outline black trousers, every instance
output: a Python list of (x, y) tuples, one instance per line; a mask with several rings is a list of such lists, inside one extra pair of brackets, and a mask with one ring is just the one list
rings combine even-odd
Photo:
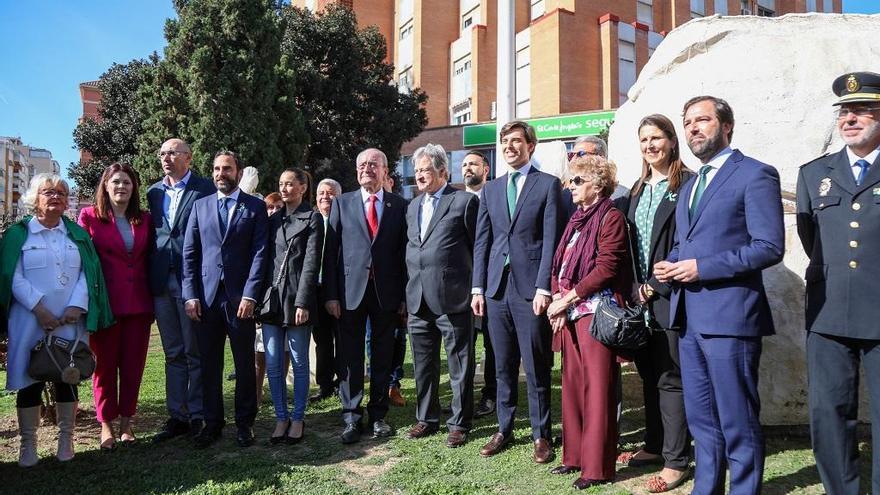
[(441, 359), (439, 346), (444, 343), (452, 392), (452, 415), (447, 422), (448, 430), (470, 430), (473, 412), (473, 381), (475, 366), (473, 342), (472, 313), (466, 312), (452, 314), (434, 315), (423, 302), (417, 313), (409, 315), (408, 323), (413, 356), (414, 375), (417, 395), (416, 416), (418, 422), (439, 425), (441, 410), (439, 395)]
[[(18, 390), (16, 397), (16, 408), (28, 408), (42, 405), (42, 394), (45, 386), (45, 382), (38, 382)], [(61, 382), (53, 382), (55, 391), (55, 400), (59, 403), (78, 402), (78, 387)]]
[(497, 392), (497, 388), (495, 356), (491, 338), (488, 328), (488, 318), (485, 316), (481, 318), (475, 317), (476, 323), (479, 323), (479, 328), (475, 328), (473, 334), (473, 341), (475, 346), (478, 335), (482, 334), (485, 354), (483, 365), (483, 374), (484, 384), (481, 390), (481, 399), (487, 399), (496, 400)]
[(645, 410), (645, 452), (663, 455), (665, 467), (678, 470), (686, 469), (690, 460), (690, 436), (687, 426), (684, 406), (678, 344), (679, 338), (678, 332), (666, 330), (655, 330), (651, 335), (648, 346), (637, 353), (635, 357), (635, 363), (642, 379)]
[(830, 495), (855, 495), (869, 491), (860, 491), (857, 430), (859, 397), (859, 373), (860, 363), (864, 365), (870, 400), (872, 431), (872, 470), (871, 493), (880, 495), (880, 407), (880, 340), (856, 339), (808, 332), (807, 341), (808, 383), (811, 437), (817, 466), (826, 492)]
[(198, 335), (198, 346), (202, 364), (204, 415), (206, 426), (222, 428), (225, 423), (223, 393), (225, 344), (228, 335), (236, 374), (234, 398), (235, 424), (241, 427), (249, 427), (253, 426), (257, 411), (255, 380), (251, 379), (255, 365), (254, 349), (255, 323), (253, 319), (239, 319), (236, 315), (240, 301), (228, 301), (222, 282), (214, 302), (209, 308), (203, 304), (201, 322), (195, 322)]
[(554, 357), (551, 345), (552, 332), (546, 315), (536, 316), (533, 311), (531, 298), (535, 294), (521, 295), (517, 291), (508, 270), (502, 279), (503, 293), (498, 299), (486, 298), (489, 327), (496, 358), (497, 392), (496, 408), (500, 432), (506, 436), (512, 433), (518, 400), (518, 380), (521, 359), (526, 374), (530, 421), (533, 439), (543, 438), (551, 441), (551, 373)]
[(371, 325), (370, 354), (370, 393), (367, 409), (371, 423), (385, 418), (389, 407), (388, 392), (393, 355), (394, 333), (398, 319), (397, 308), (389, 309), (380, 308), (373, 280), (368, 283), (363, 299), (355, 310), (342, 310), (337, 347), (340, 377), (339, 392), (343, 414), (343, 420), (347, 423), (360, 423), (363, 417), (363, 409), (361, 405), (364, 397), (364, 369), (366, 322), (369, 317)]
[(337, 387), (339, 378), (336, 345), (338, 335), (338, 320), (328, 313), (323, 304), (325, 300), (319, 287), (318, 299), (319, 303), (317, 313), (316, 324), (312, 332), (312, 337), (315, 343), (315, 380), (321, 392), (328, 392)]

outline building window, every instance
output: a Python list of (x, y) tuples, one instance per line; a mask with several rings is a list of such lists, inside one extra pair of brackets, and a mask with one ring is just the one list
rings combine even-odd
[(515, 83), (516, 105), (516, 118), (526, 118), (530, 117), (530, 50), (528, 46), (517, 51), (515, 62), (516, 68)]
[(453, 125), (461, 125), (467, 123), (471, 121), (471, 112), (468, 110), (467, 112), (454, 115), (453, 118)]
[(471, 97), (472, 61), (470, 55), (455, 61), (453, 64), (452, 96), (452, 104), (454, 105)]
[(398, 80), (398, 88), (399, 92), (407, 94), (411, 91), (414, 86), (414, 79), (413, 70), (411, 66), (405, 69), (399, 73)]
[(652, 31), (653, 27), (653, 0), (638, 0), (637, 5), (637, 20), (641, 23), (647, 25)]
[(741, 14), (744, 15), (752, 15), (752, 12), (749, 0), (741, 0)]
[(691, 3), (691, 15), (692, 19), (697, 18), (703, 17), (706, 15), (705, 6), (705, 0), (691, 0), (690, 5)]
[(409, 23), (404, 26), (400, 28), (400, 32), (399, 37), (400, 41), (404, 41), (408, 38), (412, 36), (414, 29), (413, 23)]
[(724, 16), (729, 15), (728, 6), (728, 0), (714, 0), (714, 13), (720, 15)]
[(824, 12), (829, 13), (833, 13), (834, 11), (833, 4), (832, 0), (823, 0), (823, 8)]
[(413, 14), (414, 10), (413, 6), (414, 4), (413, 0), (399, 0), (399, 22), (404, 23), (408, 21), (413, 18)]
[(540, 17), (545, 14), (545, 0), (531, 0), (531, 4), (530, 13), (531, 11), (530, 19), (534, 20)]
[(630, 87), (636, 82), (635, 43), (621, 39), (619, 41), (619, 101), (622, 105), (627, 99), (627, 93)]
[(757, 7), (757, 16), (771, 17), (775, 16), (776, 7), (775, 4), (775, 0), (759, 0)]
[(475, 24), (480, 24), (480, 18), (479, 3), (477, 6), (473, 8), (464, 14), (461, 19), (461, 28), (463, 32), (466, 29)]
[(806, 0), (806, 12), (815, 12), (816, 10), (816, 0)]

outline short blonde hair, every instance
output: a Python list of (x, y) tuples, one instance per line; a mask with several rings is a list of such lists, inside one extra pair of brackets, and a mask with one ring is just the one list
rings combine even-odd
[(41, 188), (47, 184), (54, 189), (60, 184), (69, 196), (70, 189), (66, 181), (59, 175), (48, 173), (40, 173), (33, 177), (30, 182), (29, 186), (22, 199), (26, 211), (33, 214), (39, 213), (36, 208), (37, 202), (37, 196)]
[(610, 197), (613, 193), (618, 184), (617, 177), (617, 167), (614, 163), (596, 155), (583, 155), (585, 156), (573, 158), (569, 163), (569, 174), (583, 176), (591, 181), (594, 185), (600, 189), (600, 194), (605, 197)]

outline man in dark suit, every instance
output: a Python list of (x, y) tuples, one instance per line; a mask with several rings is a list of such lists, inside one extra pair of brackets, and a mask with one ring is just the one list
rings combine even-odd
[(183, 294), (187, 316), (195, 322), (202, 362), (202, 377), (204, 392), (205, 428), (195, 439), (196, 447), (205, 448), (220, 438), (225, 423), (222, 386), (225, 342), (229, 336), (236, 374), (240, 379), (235, 382), (235, 418), (238, 445), (245, 447), (254, 444), (252, 428), (257, 411), (255, 380), (242, 378), (252, 376), (255, 364), (253, 350), (255, 335), (253, 315), (255, 304), (261, 294), (261, 284), (266, 266), (264, 259), (268, 236), (268, 219), (264, 202), (241, 191), (238, 187), (243, 167), (234, 152), (223, 151), (216, 154), (213, 163), (213, 178), (218, 193), (198, 200), (193, 206), (185, 238), (183, 253)]
[(408, 438), (422, 438), (438, 431), (441, 411), (439, 399), (441, 342), (445, 344), (452, 395), (452, 414), (447, 423), (448, 430), (447, 446), (453, 448), (463, 445), (466, 441), (473, 413), (473, 393), (474, 359), (472, 314), (470, 310), (473, 248), (479, 199), (474, 195), (447, 185), (448, 159), (442, 146), (429, 144), (416, 150), (413, 159), (416, 185), (420, 192), (409, 205), (406, 217), (408, 233), (406, 260), (409, 278), (406, 289), (407, 307), (409, 311), (408, 323), (412, 348), (417, 397), (416, 416), (418, 422), (407, 433)]
[(501, 128), (500, 137), (507, 173), (486, 184), (480, 204), (474, 253), (474, 264), (472, 309), (477, 317), (488, 313), (490, 331), (496, 359), (498, 431), (480, 451), (483, 456), (496, 455), (510, 443), (518, 397), (518, 374), (521, 358), (527, 379), (530, 420), (534, 445), (533, 461), (547, 464), (554, 456), (551, 440), (550, 399), (553, 358), (549, 321), (544, 314), (550, 303), (550, 283), (552, 258), (564, 221), (561, 200), (561, 184), (556, 177), (539, 171), (530, 159), (537, 143), (534, 129), (522, 121), (512, 121)]
[(690, 99), (684, 106), (684, 128), (690, 149), (703, 163), (698, 175), (683, 186), (676, 209), (676, 241), (666, 260), (655, 264), (654, 273), (660, 283), (674, 282), (670, 305), (670, 324), (682, 328), (679, 349), (687, 423), (696, 442), (695, 495), (723, 493), (727, 467), (731, 471), (730, 493), (734, 495), (760, 493), (764, 462), (764, 441), (759, 418), (758, 372), (763, 336), (774, 334), (773, 322), (762, 278), (762, 270), (781, 261), (784, 251), (783, 215), (778, 172), (773, 167), (743, 155), (729, 146), (734, 126), (733, 111), (724, 100), (709, 96)]
[[(474, 412), (474, 418), (480, 418), (495, 413), (496, 408), (497, 386), (495, 371), (495, 361), (494, 350), (488, 328), (488, 318), (484, 316), (480, 317), (474, 316), (474, 346), (478, 335), (482, 333), (484, 352), (482, 366), (484, 384), (480, 392), (481, 396)], [(482, 191), (488, 179), (490, 168), (488, 158), (481, 152), (472, 150), (465, 156), (461, 165), (462, 177), (466, 191), (477, 196), (477, 198), (482, 198)]]
[(880, 308), (874, 299), (880, 288), (880, 171), (880, 73), (858, 72), (840, 76), (833, 82), (833, 90), (838, 97), (837, 128), (846, 146), (836, 153), (823, 156), (800, 168), (797, 186), (797, 223), (799, 236), (810, 261), (805, 274), (808, 382), (811, 431), (816, 462), (826, 493), (838, 495), (864, 493), (859, 484), (857, 424), (860, 362), (864, 364), (871, 404), (872, 434), (874, 442), (872, 493), (880, 493), (880, 406)]
[(163, 143), (158, 153), (165, 177), (147, 190), (147, 199), (152, 218), (156, 245), (151, 254), (149, 279), (154, 300), (155, 314), (165, 356), (166, 401), (169, 417), (162, 429), (153, 439), (158, 442), (188, 433), (197, 436), (203, 425), (201, 367), (196, 335), (191, 322), (185, 313), (181, 289), (183, 243), (190, 212), (195, 200), (215, 193), (215, 188), (210, 180), (195, 175), (190, 169), (192, 157), (190, 147), (184, 140), (174, 138)]
[(340, 373), (339, 392), (346, 426), (341, 436), (342, 442), (347, 444), (359, 441), (362, 430), (364, 383), (364, 352), (366, 319), (371, 322), (370, 395), (367, 409), (374, 436), (385, 437), (394, 433), (385, 420), (389, 405), (388, 393), (393, 355), (394, 332), (397, 320), (406, 311), (403, 296), (406, 281), (405, 258), (406, 232), (406, 201), (396, 194), (385, 192), (382, 187), (388, 171), (387, 157), (379, 149), (367, 149), (359, 154), (356, 161), (359, 189), (334, 198), (328, 223), (323, 272), (327, 312), (340, 320), (337, 350)]

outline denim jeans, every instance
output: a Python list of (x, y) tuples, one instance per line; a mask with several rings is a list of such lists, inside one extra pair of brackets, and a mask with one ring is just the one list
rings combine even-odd
[[(264, 323), (262, 327), (268, 382), (277, 420), (283, 420), (290, 419), (296, 421), (303, 421), (308, 398), (310, 382), (309, 371), (309, 346), (311, 335), (311, 326), (281, 327)], [(289, 413), (287, 401), (286, 369), (284, 369), (285, 351), (285, 344), (289, 349), (294, 378), (293, 389), (293, 411)]]

